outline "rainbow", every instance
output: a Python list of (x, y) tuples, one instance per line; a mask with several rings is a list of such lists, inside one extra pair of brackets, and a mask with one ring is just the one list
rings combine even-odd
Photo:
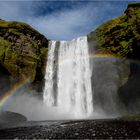
[[(30, 82), (30, 78), (24, 78), (24, 80), (22, 80), (13, 85), (4, 95), (0, 97), (0, 106), (1, 108), (4, 104), (9, 98), (10, 97), (15, 93), (16, 93), (16, 91), (22, 87), (29, 82)], [(107, 54), (90, 54), (87, 56), (83, 55), (82, 57), (80, 56), (79, 55), (79, 59), (83, 59), (87, 57), (94, 58), (102, 58), (100, 59), (105, 58), (113, 59), (116, 60), (114, 59), (126, 60), (131, 62), (140, 63), (140, 61), (138, 60), (129, 59), (113, 56), (115, 55)], [(64, 58), (60, 63), (59, 61), (59, 64), (63, 64), (70, 60), (71, 60), (72, 57), (66, 57), (68, 58)], [(55, 62), (57, 66), (58, 63), (56, 62)]]
[(128, 58), (124, 57), (116, 56), (110, 53), (111, 54), (103, 53), (100, 53), (96, 54), (90, 54), (89, 57), (92, 58), (107, 58), (116, 60), (116, 59), (118, 60), (122, 60), (130, 62), (139, 63), (140, 65), (140, 60), (136, 59)]
[[(110, 54), (102, 53), (94, 54), (90, 53), (88, 56), (83, 54), (82, 57), (79, 53), (79, 56), (77, 53), (77, 56), (79, 60), (87, 58), (102, 59), (108, 59), (117, 60), (115, 59), (120, 60), (135, 61), (136, 63), (136, 61), (138, 62), (140, 61), (131, 59), (126, 58), (128, 59), (121, 57)], [(63, 65), (63, 64), (68, 62), (71, 61), (71, 60), (73, 56), (67, 56), (63, 58), (64, 59), (60, 61), (62, 62), (58, 61), (60, 62), (55, 62), (56, 65)]]
[[(79, 60), (82, 59), (89, 57), (88, 58), (102, 59), (106, 59), (119, 60), (123, 60), (128, 62), (132, 62), (135, 63), (140, 64), (140, 60), (136, 59), (132, 59), (123, 57), (116, 56), (112, 54), (103, 53), (99, 53), (95, 54), (90, 53), (87, 57), (87, 55), (83, 55), (82, 58), (80, 54), (76, 56), (79, 56), (78, 60), (79, 58)], [(55, 62), (56, 65), (60, 65), (58, 64), (63, 65), (65, 63), (69, 62), (72, 58), (74, 56), (70, 56), (68, 57), (64, 57), (62, 61), (61, 59), (61, 62)]]
[(4, 93), (4, 95), (0, 97), (0, 107), (2, 107), (7, 100), (15, 93), (16, 93), (17, 89), (18, 90), (30, 81), (30, 78), (25, 78), (23, 81), (23, 79), (15, 83), (8, 91)]

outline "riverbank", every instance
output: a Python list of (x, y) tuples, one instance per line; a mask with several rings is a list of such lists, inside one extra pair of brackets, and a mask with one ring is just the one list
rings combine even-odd
[(23, 139), (127, 139), (125, 138), (131, 139), (135, 139), (140, 138), (140, 121), (133, 121), (115, 120), (111, 119), (109, 120), (89, 120), (69, 121), (48, 121), (52, 123), (48, 123), (46, 120), (43, 124), (41, 121), (39, 126), (39, 121), (37, 126), (33, 125), (19, 127), (15, 128), (11, 128), (1, 129), (0, 132), (0, 139), (16, 139), (14, 138)]

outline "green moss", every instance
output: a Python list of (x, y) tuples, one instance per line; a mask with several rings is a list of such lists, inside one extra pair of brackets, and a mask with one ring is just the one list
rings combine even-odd
[(0, 47), (5, 46), (5, 47), (10, 45), (11, 43), (10, 42), (6, 40), (1, 37), (0, 38)]
[(20, 27), (18, 28), (23, 27), (27, 27), (28, 25), (26, 23), (13, 21), (9, 21), (9, 22), (2, 20), (0, 20), (0, 27), (3, 27), (8, 28), (9, 27), (13, 28), (17, 27), (15, 28)]
[[(108, 53), (119, 57), (134, 57), (135, 54), (139, 54), (135, 51), (139, 51), (140, 46), (135, 42), (140, 42), (140, 19), (140, 8), (136, 6), (137, 7), (131, 7), (126, 10), (125, 14), (117, 18), (111, 20), (102, 25), (93, 32), (92, 32), (88, 35), (89, 39), (89, 41), (95, 40), (97, 44), (98, 52), (104, 53)], [(138, 60), (139, 55), (135, 56)]]
[(9, 23), (4, 21), (5, 20), (0, 20), (0, 27), (8, 27)]
[[(25, 23), (10, 21), (9, 22), (2, 20), (0, 20), (0, 65), (2, 65), (8, 72), (13, 78), (17, 78), (20, 79), (26, 77), (30, 77), (32, 81), (37, 80), (42, 80), (43, 76), (44, 64), (47, 61), (45, 60), (47, 53), (47, 51), (45, 51), (48, 46), (48, 40), (42, 35), (34, 29)], [(37, 75), (36, 71), (38, 71), (39, 74), (40, 72), (40, 77), (36, 76)], [(34, 78), (37, 77), (36, 79)]]
[(140, 119), (140, 113), (135, 113), (137, 114), (131, 114), (123, 117), (120, 119), (131, 121), (139, 121)]
[(120, 24), (121, 20), (123, 17), (122, 15), (121, 17), (113, 19), (109, 21), (102, 25), (96, 30), (97, 34), (102, 36), (102, 32), (103, 34), (111, 30), (112, 28), (116, 27), (116, 25)]
[(13, 34), (14, 35), (19, 36), (23, 34), (16, 29), (11, 29), (11, 27), (8, 31), (8, 32)]
[(40, 56), (30, 51), (28, 52), (24, 51), (26, 52), (23, 51), (21, 55), (20, 53), (20, 56), (25, 57), (31, 58), (33, 60), (39, 60), (40, 58)]
[(17, 27), (28, 26), (26, 23), (13, 21), (14, 22), (11, 22), (7, 25), (10, 27)]
[(128, 41), (122, 40), (124, 41), (120, 42), (120, 45), (123, 47), (121, 48), (128, 49), (132, 41), (131, 39)]
[(8, 48), (11, 44), (9, 41), (5, 40), (1, 37), (0, 38), (0, 60), (1, 62), (4, 58), (5, 53), (7, 46)]

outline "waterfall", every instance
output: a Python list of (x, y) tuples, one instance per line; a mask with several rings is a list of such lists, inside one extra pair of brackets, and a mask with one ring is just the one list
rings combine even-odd
[(49, 47), (47, 63), (46, 69), (44, 95), (43, 93), (44, 99), (44, 103), (48, 106), (53, 106), (60, 109), (65, 113), (69, 113), (73, 114), (76, 118), (84, 118), (90, 116), (93, 112), (93, 94), (91, 84), (91, 72), (90, 65), (89, 50), (87, 41), (87, 37), (80, 37), (76, 39), (74, 39), (71, 41), (50, 41), (49, 43)]

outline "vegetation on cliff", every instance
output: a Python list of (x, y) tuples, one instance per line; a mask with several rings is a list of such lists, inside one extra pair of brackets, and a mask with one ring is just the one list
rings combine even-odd
[(13, 21), (13, 22), (8, 21), (0, 20), (0, 68), (3, 69), (7, 70), (8, 74), (12, 75), (10, 76), (19, 80), (25, 78), (29, 77), (31, 81), (40, 81), (44, 77), (45, 63), (46, 56), (47, 52), (48, 41), (45, 37), (28, 25), (24, 23), (18, 22)]
[(89, 41), (91, 42), (91, 40), (96, 40), (96, 44), (98, 49), (97, 52), (111, 54), (119, 57), (123, 57), (126, 58), (126, 57), (138, 59), (140, 58), (140, 16), (140, 4), (134, 3), (136, 4), (129, 4), (127, 9), (122, 16), (119, 17), (111, 20), (102, 25), (93, 32), (91, 32), (88, 36)]
[[(120, 82), (119, 84), (120, 86), (117, 92), (117, 93), (119, 97), (119, 102), (121, 102), (121, 100), (125, 107), (125, 108), (128, 112), (128, 114), (134, 113), (135, 114), (129, 117), (133, 119), (136, 118), (140, 118), (139, 112), (140, 104), (140, 85), (139, 87), (140, 79), (140, 62), (139, 64), (140, 56), (140, 3), (130, 3), (127, 8), (123, 15), (117, 18), (111, 20), (105, 23), (98, 28), (94, 31), (88, 34), (88, 39), (90, 47), (90, 49), (94, 48), (94, 54), (95, 50), (97, 54), (100, 53), (112, 55), (116, 57), (122, 58), (124, 59), (119, 59), (129, 62), (127, 68), (124, 63), (121, 64), (123, 68), (122, 73), (123, 74), (119, 73), (120, 77)], [(120, 68), (118, 64), (118, 69)], [(121, 82), (125, 80), (125, 82)], [(99, 65), (101, 65), (100, 62)], [(105, 71), (102, 72), (105, 73)], [(139, 61), (134, 61), (137, 60)]]

